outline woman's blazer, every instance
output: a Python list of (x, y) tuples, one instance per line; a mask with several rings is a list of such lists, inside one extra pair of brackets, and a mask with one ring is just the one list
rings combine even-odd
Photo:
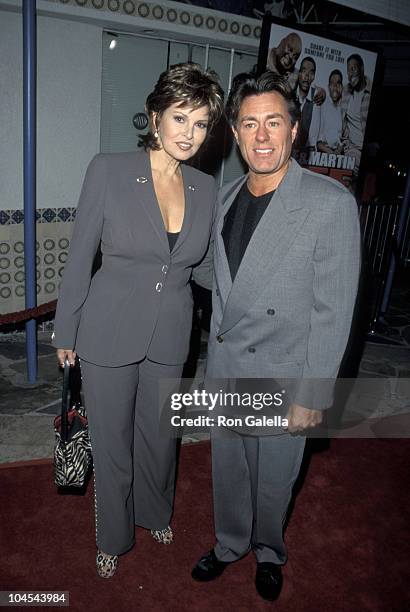
[[(185, 213), (181, 232), (171, 254), (160, 209), (155, 195), (148, 152), (139, 151), (134, 153), (99, 154), (94, 157), (87, 170), (77, 210), (70, 249), (61, 284), (55, 319), (53, 345), (58, 348), (75, 349), (80, 357), (95, 364), (106, 366), (120, 366), (141, 360), (145, 357), (162, 364), (182, 364), (187, 358), (191, 328), (193, 300), (189, 282), (193, 266), (199, 263), (206, 251), (210, 236), (216, 193), (215, 182), (213, 178), (189, 166), (181, 165), (185, 197)], [(102, 266), (92, 278), (92, 264), (101, 240)]]

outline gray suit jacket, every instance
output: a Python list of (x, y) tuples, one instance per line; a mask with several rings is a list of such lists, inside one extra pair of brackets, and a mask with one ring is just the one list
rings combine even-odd
[[(360, 232), (356, 201), (340, 183), (302, 168), (292, 159), (288, 172), (278, 188), (251, 239), (233, 284), (221, 233), (225, 216), (247, 176), (223, 187), (220, 193), (217, 217), (209, 251), (203, 262), (194, 272), (193, 280), (206, 287), (211, 287), (212, 257), (214, 261), (213, 307), (208, 354), (207, 377), (212, 378), (290, 378), (298, 380), (294, 400), (307, 408), (324, 409), (332, 403), (333, 381), (337, 375), (348, 338), (357, 291), (360, 263)], [(311, 380), (323, 379), (319, 385)]]
[[(181, 232), (171, 255), (163, 221), (154, 190), (148, 154), (144, 150), (133, 153), (113, 154), (99, 154), (92, 160), (87, 171), (79, 201), (70, 249), (62, 280), (56, 314), (53, 344), (57, 348), (75, 349), (82, 358), (93, 363), (106, 366), (119, 366), (138, 361), (147, 356), (154, 361), (165, 364), (183, 364), (188, 354), (193, 302), (189, 283), (193, 266), (202, 259), (208, 246), (216, 197), (214, 178), (182, 164), (185, 198), (185, 214)], [(100, 240), (102, 253), (102, 266), (91, 279), (92, 264)]]

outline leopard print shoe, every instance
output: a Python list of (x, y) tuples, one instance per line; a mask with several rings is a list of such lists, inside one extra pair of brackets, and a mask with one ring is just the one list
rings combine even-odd
[(173, 534), (172, 530), (170, 526), (166, 528), (161, 530), (150, 530), (151, 534), (155, 541), (167, 545), (171, 544), (173, 541)]
[(98, 550), (96, 558), (96, 567), (98, 575), (103, 578), (111, 578), (114, 574), (116, 570), (118, 562), (118, 556), (114, 556), (106, 554)]

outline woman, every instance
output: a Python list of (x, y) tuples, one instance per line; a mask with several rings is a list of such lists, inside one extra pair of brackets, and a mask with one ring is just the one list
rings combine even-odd
[[(72, 366), (77, 353), (80, 359), (94, 464), (97, 555), (97, 571), (101, 577), (111, 577), (116, 570), (119, 555), (130, 549), (134, 542), (134, 524), (149, 529), (156, 540), (168, 545), (174, 536), (169, 525), (173, 506), (175, 463), (175, 440), (159, 435), (158, 380), (179, 378), (188, 353), (192, 312), (192, 297), (189, 282), (192, 269), (202, 259), (209, 241), (216, 190), (213, 178), (182, 163), (197, 153), (223, 110), (223, 91), (213, 77), (194, 64), (178, 64), (162, 74), (145, 104), (150, 122), (149, 133), (141, 138), (144, 150), (133, 153), (96, 155), (88, 168), (81, 194), (69, 253), (60, 289), (53, 340), (60, 366), (67, 359)], [(93, 277), (92, 263), (100, 242), (103, 264)]]

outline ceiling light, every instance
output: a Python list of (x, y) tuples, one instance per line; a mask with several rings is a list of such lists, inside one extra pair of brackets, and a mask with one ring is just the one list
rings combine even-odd
[(109, 50), (113, 50), (116, 48), (117, 44), (117, 42), (118, 34), (117, 34), (113, 32), (107, 32), (111, 39), (109, 43)]

